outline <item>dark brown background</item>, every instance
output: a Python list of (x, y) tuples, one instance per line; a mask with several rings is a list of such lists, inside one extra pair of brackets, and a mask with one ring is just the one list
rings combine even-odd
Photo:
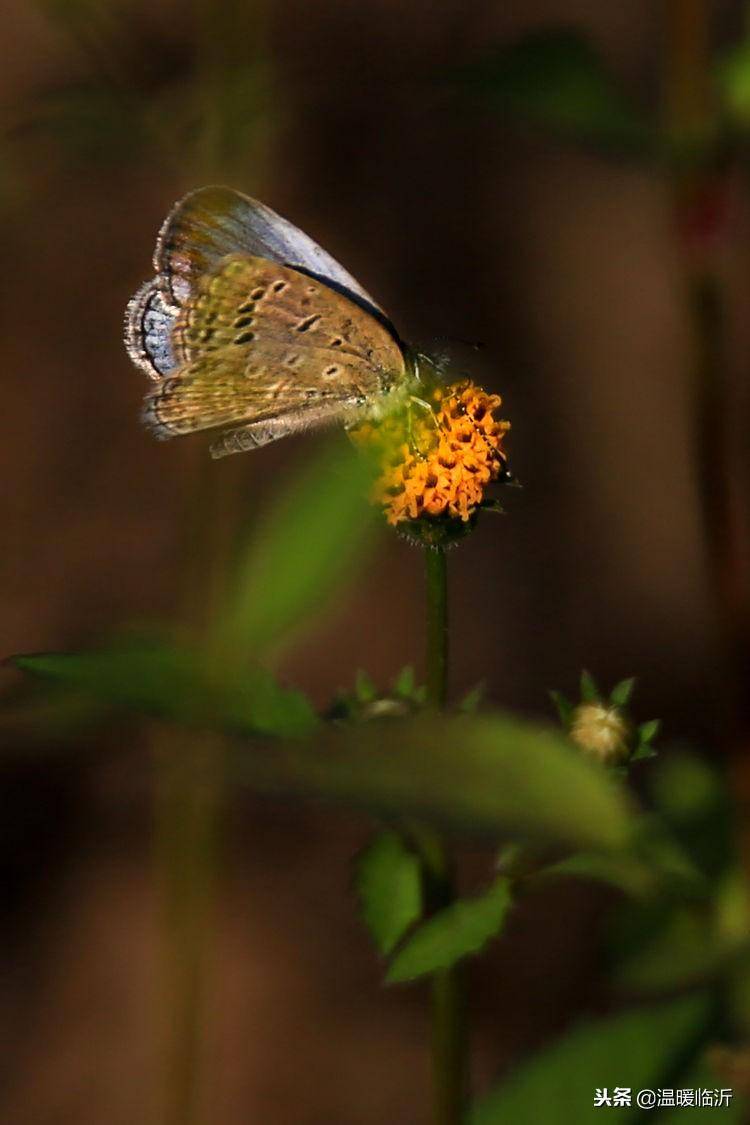
[[(7, 0), (0, 96), (8, 137), (3, 155), (0, 365), (3, 393), (4, 546), (0, 556), (0, 652), (67, 648), (90, 641), (121, 622), (169, 618), (192, 544), (181, 531), (199, 472), (211, 471), (216, 490), (238, 490), (248, 519), (272, 497), (276, 477), (304, 466), (312, 438), (299, 439), (205, 469), (203, 441), (158, 445), (137, 423), (143, 383), (120, 345), (123, 305), (148, 271), (155, 230), (175, 197), (206, 179), (224, 178), (267, 201), (329, 248), (389, 309), (403, 336), (427, 345), (440, 336), (482, 340), (486, 348), (471, 360), (478, 377), (502, 395), (512, 425), (512, 464), (525, 489), (508, 497), (508, 516), (485, 524), (452, 558), (455, 691), (484, 678), (495, 703), (547, 715), (547, 688), (572, 689), (583, 665), (606, 683), (637, 672), (639, 717), (663, 716), (668, 737), (703, 741), (714, 727), (717, 651), (690, 443), (686, 377), (691, 342), (666, 178), (656, 169), (556, 142), (482, 109), (459, 107), (439, 77), (445, 69), (529, 28), (563, 22), (586, 30), (633, 94), (657, 111), (664, 35), (662, 4), (640, 0), (617, 6), (589, 0), (528, 0), (521, 2), (285, 0), (270, 7), (258, 38), (234, 46), (261, 61), (259, 117), (222, 150), (161, 126), (164, 148), (140, 147), (118, 118), (96, 117), (82, 144), (70, 122), (29, 127), (29, 107), (41, 95), (91, 81), (92, 57), (43, 7)], [(150, 862), (149, 755), (133, 732), (114, 731), (92, 752), (13, 753), (4, 769), (1, 1024), (5, 1075), (0, 1116), (14, 1125), (124, 1125), (151, 1119), (154, 1106), (157, 908)], [(207, 1086), (208, 1121), (346, 1125), (423, 1120), (427, 1074), (422, 996), (379, 990), (378, 968), (346, 894), (349, 856), (367, 828), (360, 819), (246, 799), (233, 810), (216, 937)], [(493, 956), (477, 990), (481, 1079), (600, 1000), (594, 946), (597, 902), (570, 890), (538, 901), (517, 916), (503, 957)], [(421, 570), (419, 554), (392, 538), (336, 612), (289, 657), (284, 672), (323, 703), (363, 665), (381, 683), (422, 650)], [(185, 97), (201, 60), (201, 22), (183, 4), (121, 5), (123, 57), (113, 61), (146, 106)], [(731, 192), (732, 232), (720, 259), (730, 290), (730, 358), (737, 377), (745, 376), (749, 264), (744, 185)], [(742, 4), (715, 3), (717, 45), (739, 32)]]

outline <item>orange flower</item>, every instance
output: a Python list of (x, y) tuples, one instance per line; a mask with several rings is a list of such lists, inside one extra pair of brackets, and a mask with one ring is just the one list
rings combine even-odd
[(416, 520), (458, 520), (466, 525), (482, 502), (485, 488), (505, 471), (506, 459), (501, 443), (511, 424), (494, 416), (501, 403), (501, 396), (488, 394), (468, 380), (434, 390), (428, 407), (412, 400), (404, 413), (388, 415), (381, 423), (370, 421), (358, 427), (353, 436), (358, 443), (373, 446), (379, 454), (381, 471), (373, 490), (373, 501), (381, 505), (389, 523), (393, 525)]

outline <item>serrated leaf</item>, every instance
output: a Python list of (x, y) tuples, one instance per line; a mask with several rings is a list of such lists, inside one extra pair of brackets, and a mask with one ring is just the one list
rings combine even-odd
[[(469, 1117), (469, 1125), (525, 1125), (540, 1121), (547, 1125), (596, 1125), (608, 1111), (594, 1105), (595, 1090), (607, 1087), (611, 1093), (616, 1086), (630, 1088), (634, 1096), (639, 1090), (673, 1086), (675, 1064), (688, 1065), (698, 1054), (710, 1032), (711, 1005), (708, 996), (698, 995), (654, 1006), (642, 1007), (602, 1019), (589, 1021), (576, 1027), (551, 1046), (533, 1056), (514, 1071), (512, 1076), (475, 1107)], [(618, 1121), (630, 1125), (641, 1120), (642, 1111), (635, 1104), (630, 1108), (611, 1109)]]
[(564, 694), (558, 691), (552, 690), (549, 694), (556, 707), (561, 725), (566, 729), (570, 727), (574, 708), (572, 703), (566, 698)]
[(620, 708), (625, 707), (629, 701), (636, 683), (636, 677), (630, 677), (619, 682), (613, 689), (610, 695), (610, 705)]
[(416, 688), (414, 669), (412, 665), (406, 665), (401, 670), (394, 681), (393, 688), (394, 693), (405, 699), (412, 699)]
[(405, 982), (450, 967), (460, 960), (481, 950), (501, 929), (511, 902), (510, 884), (508, 879), (501, 875), (486, 893), (474, 898), (458, 900), (434, 915), (409, 936), (393, 958), (386, 976), (387, 983)]
[(355, 869), (355, 887), (359, 900), (363, 918), (379, 951), (386, 955), (391, 952), (409, 927), (420, 917), (422, 910), (422, 894), (420, 861), (407, 847), (399, 834), (391, 830), (380, 832), (358, 858)]
[(581, 674), (580, 683), (580, 690), (581, 698), (584, 702), (595, 703), (600, 702), (600, 694), (594, 678), (587, 670), (583, 670)]
[(180, 723), (222, 729), (235, 733), (272, 735), (287, 738), (310, 734), (319, 721), (302, 693), (282, 688), (267, 670), (256, 667), (241, 670), (207, 664), (204, 658), (188, 650), (165, 645), (123, 646), (82, 653), (39, 654), (14, 657), (12, 662), (21, 669), (68, 686), (109, 704), (145, 714), (160, 716)]
[(366, 459), (338, 443), (332, 448), (326, 447), (302, 474), (298, 470), (269, 513), (261, 521), (253, 538), (242, 553), (220, 632), (230, 643), (255, 653), (284, 639), (289, 632), (296, 630), (333, 598), (340, 597), (348, 579), (352, 579), (373, 538), (376, 524), (366, 496), (371, 471)]

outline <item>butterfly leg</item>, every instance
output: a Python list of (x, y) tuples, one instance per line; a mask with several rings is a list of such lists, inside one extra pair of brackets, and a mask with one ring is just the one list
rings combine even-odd
[(423, 456), (422, 451), (420, 450), (414, 437), (413, 426), (413, 409), (416, 407), (425, 413), (434, 426), (437, 433), (439, 429), (439, 425), (433, 408), (429, 402), (415, 395), (409, 395), (407, 407), (407, 432), (409, 445), (411, 449), (421, 457)]

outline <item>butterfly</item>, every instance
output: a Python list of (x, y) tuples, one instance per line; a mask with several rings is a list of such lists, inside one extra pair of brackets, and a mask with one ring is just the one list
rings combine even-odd
[(353, 425), (370, 412), (377, 412), (419, 381), (419, 356), (404, 345), (385, 313), (349, 273), (306, 234), (260, 202), (228, 187), (208, 186), (188, 194), (176, 204), (161, 227), (154, 255), (155, 278), (142, 285), (127, 307), (125, 344), (131, 358), (154, 382), (144, 402), (143, 419), (160, 439), (205, 430), (222, 431), (209, 449), (216, 458), (262, 446), (290, 434), (333, 421)]

